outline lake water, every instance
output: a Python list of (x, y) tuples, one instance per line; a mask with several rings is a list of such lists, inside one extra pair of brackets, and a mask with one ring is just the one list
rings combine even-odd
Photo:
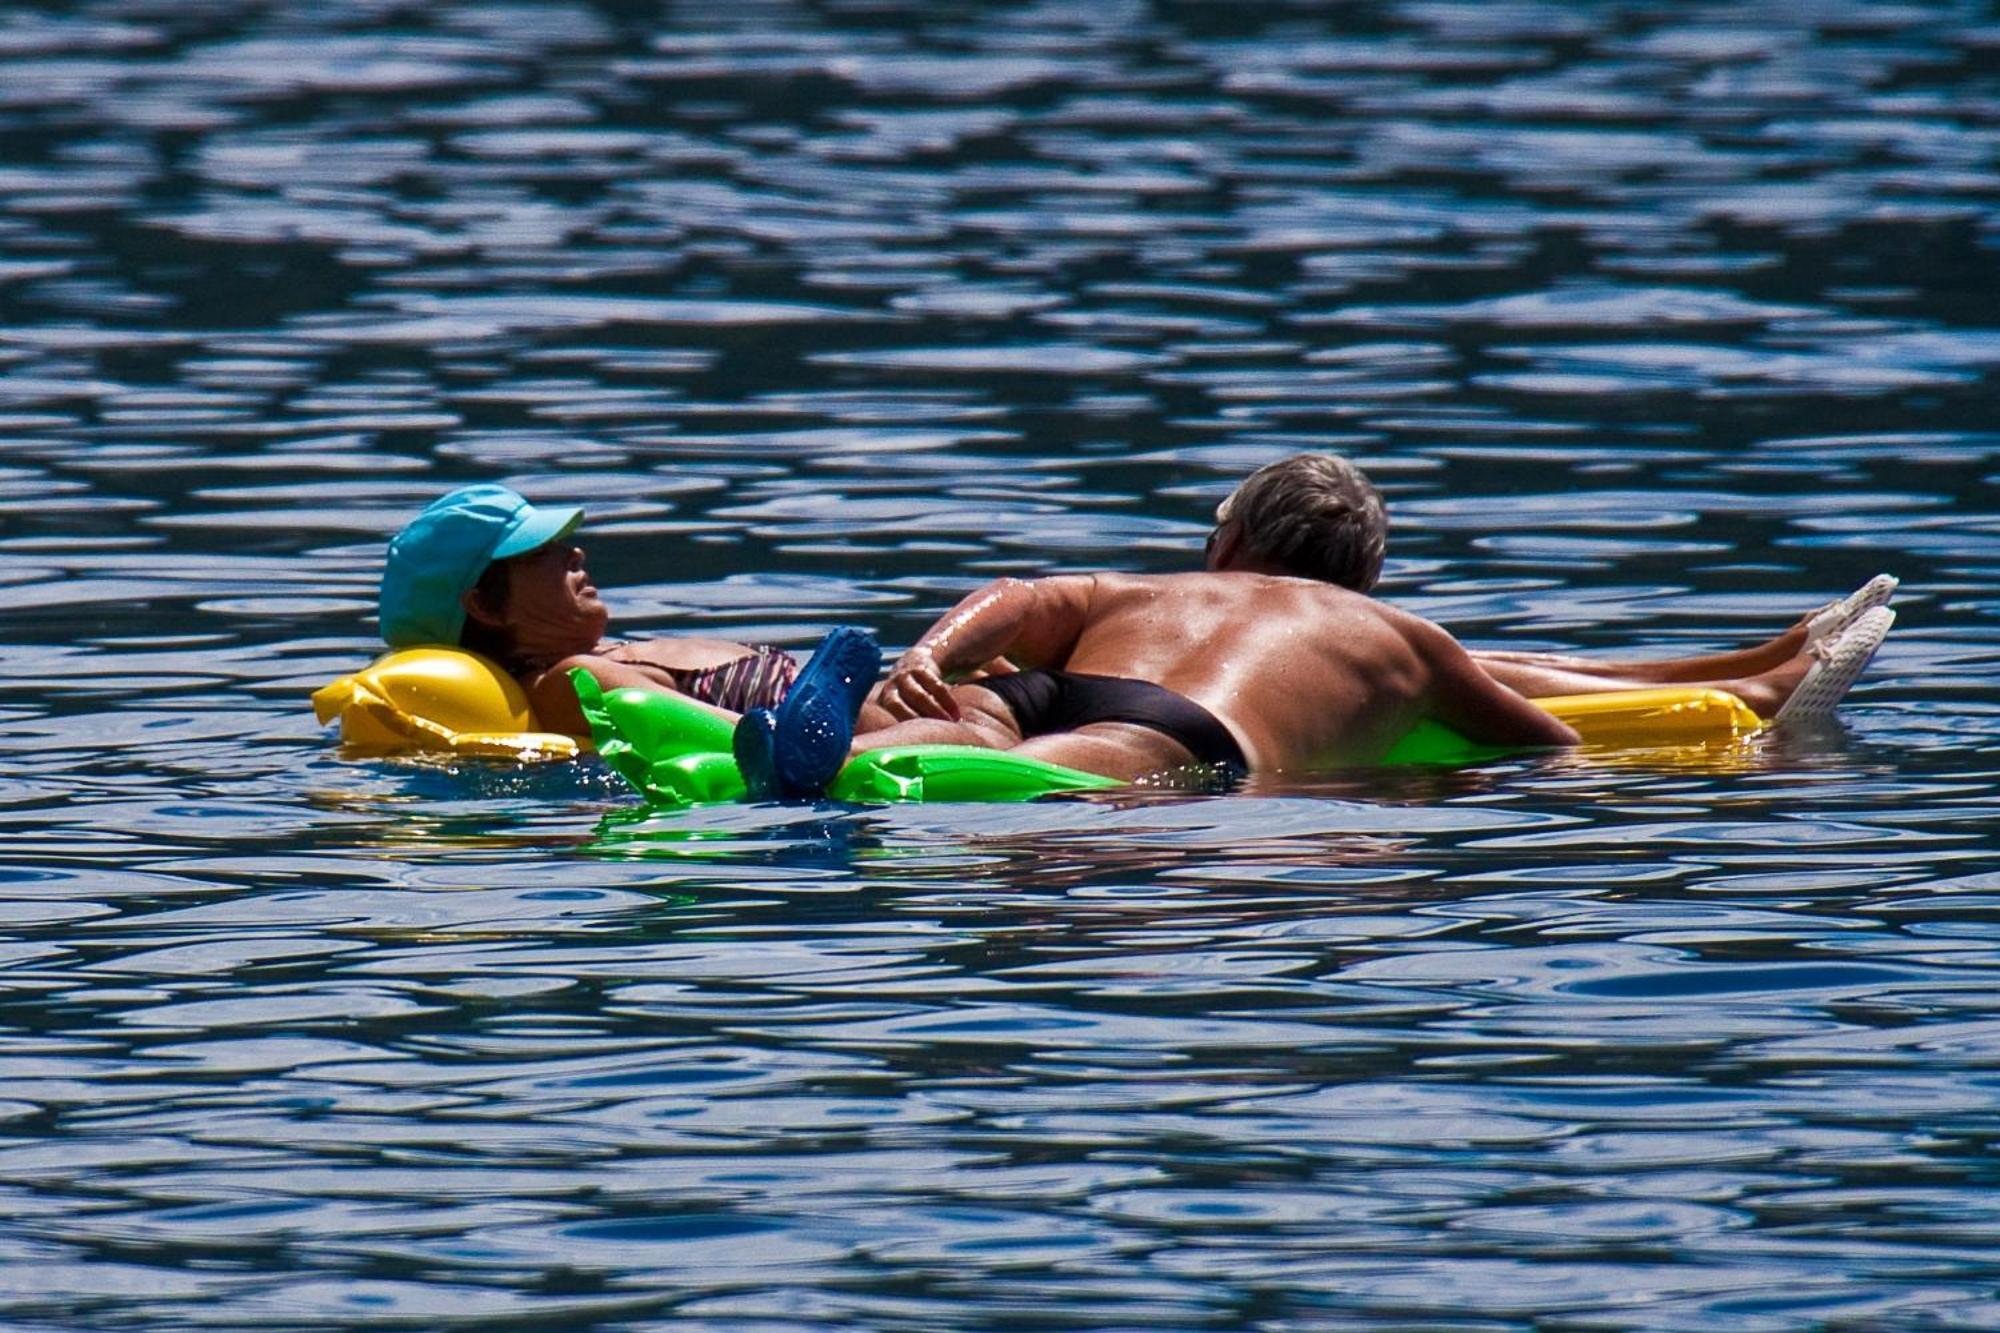
[[(714, 1329), (2000, 1327), (2000, 503), (2000, 25), (1981, 3), (931, 3), (537, 4), (96, 0), (0, 14), (0, 1320), (12, 1327), (550, 1327)], [(963, 592), (998, 573), (1188, 568), (1214, 505), (1249, 468), (1302, 447), (1346, 451), (1382, 483), (1395, 519), (1386, 595), (1482, 645), (1674, 653), (1751, 641), (1882, 569), (1904, 578), (1898, 630), (1835, 727), (1692, 765), (1538, 757), (1471, 769), (1256, 782), (1227, 797), (858, 809), (733, 805), (647, 819), (595, 762), (538, 770), (348, 761), (309, 715), (308, 691), (369, 658), (383, 540), (433, 494), (481, 478), (590, 508), (586, 544), (624, 632), (700, 632), (807, 646), (832, 623), (867, 623), (898, 649)]]

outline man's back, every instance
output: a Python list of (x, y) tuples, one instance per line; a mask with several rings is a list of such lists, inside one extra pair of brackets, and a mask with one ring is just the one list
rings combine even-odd
[(1234, 732), (1253, 768), (1304, 768), (1319, 763), (1379, 758), (1426, 710), (1432, 685), (1429, 657), (1418, 647), (1429, 626), (1359, 594), (1312, 580), (1239, 572), (1111, 576), (1043, 581), (1073, 585), (1048, 590), (1063, 599), (1083, 597), (1078, 632), (1063, 661), (1046, 664), (1088, 674), (1144, 680), (1173, 691), (1209, 710)]

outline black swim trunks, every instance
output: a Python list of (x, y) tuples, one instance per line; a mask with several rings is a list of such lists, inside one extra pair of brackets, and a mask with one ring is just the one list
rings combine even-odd
[(1096, 722), (1124, 722), (1147, 727), (1183, 744), (1200, 764), (1249, 768), (1235, 736), (1212, 713), (1175, 692), (1145, 681), (1054, 670), (1034, 669), (982, 678), (973, 683), (994, 693), (1007, 705), (1024, 738), (1068, 731)]

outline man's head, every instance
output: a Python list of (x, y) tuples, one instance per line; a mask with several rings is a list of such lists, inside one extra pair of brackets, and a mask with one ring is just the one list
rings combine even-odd
[(1254, 566), (1284, 574), (1324, 581), (1365, 594), (1379, 579), (1386, 548), (1387, 518), (1380, 496), (1362, 472), (1349, 461), (1334, 455), (1304, 452), (1265, 466), (1248, 476), (1216, 510), (1216, 527), (1210, 538), (1209, 557), (1211, 568)]
[(457, 489), (432, 502), (391, 540), (381, 583), (379, 610), (382, 637), (392, 648), (459, 643), (466, 624), (468, 607), (490, 565), (539, 551), (569, 534), (583, 518), (581, 508), (536, 508), (512, 490), (495, 484), (476, 484)]

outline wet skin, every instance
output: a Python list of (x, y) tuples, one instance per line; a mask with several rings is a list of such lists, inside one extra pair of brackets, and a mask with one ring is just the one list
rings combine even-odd
[(1143, 726), (1107, 722), (1025, 740), (1005, 704), (965, 675), (994, 660), (1158, 683), (1207, 709), (1232, 732), (1253, 770), (1296, 770), (1377, 760), (1421, 717), (1435, 718), (1477, 742), (1509, 746), (1572, 745), (1576, 734), (1526, 697), (1643, 688), (1672, 679), (1730, 689), (1767, 717), (1796, 686), (1806, 667), (1802, 626), (1748, 652), (1656, 664), (1592, 664), (1586, 660), (1505, 654), (1488, 661), (1468, 652), (1437, 625), (1341, 587), (1288, 575), (1246, 554), (1237, 524), (1225, 521), (1210, 538), (1205, 573), (1161, 576), (1109, 575), (1000, 580), (966, 597), (896, 663), (875, 698), (898, 725), (859, 738), (857, 750), (916, 743), (964, 743), (1005, 749), (1125, 779), (1188, 763), (1193, 756), (1178, 741)]
[[(1159, 576), (1105, 575), (1002, 581), (984, 590), (897, 663), (883, 689), (885, 708), (931, 722), (954, 717), (959, 726), (1032, 756), (1125, 778), (1190, 762), (1184, 746), (1159, 732), (1125, 723), (1099, 723), (1022, 742), (1004, 729), (1009, 718), (976, 683), (947, 687), (944, 678), (999, 654), (1025, 665), (1150, 681), (1203, 706), (1230, 730), (1255, 770), (1293, 770), (1378, 759), (1422, 716), (1432, 716), (1477, 741), (1509, 745), (1565, 745), (1577, 740), (1571, 729), (1488, 676), (1447, 633), (1426, 621), (1330, 584), (1257, 572), (1231, 571)], [(869, 747), (907, 742), (925, 721), (864, 738)]]

